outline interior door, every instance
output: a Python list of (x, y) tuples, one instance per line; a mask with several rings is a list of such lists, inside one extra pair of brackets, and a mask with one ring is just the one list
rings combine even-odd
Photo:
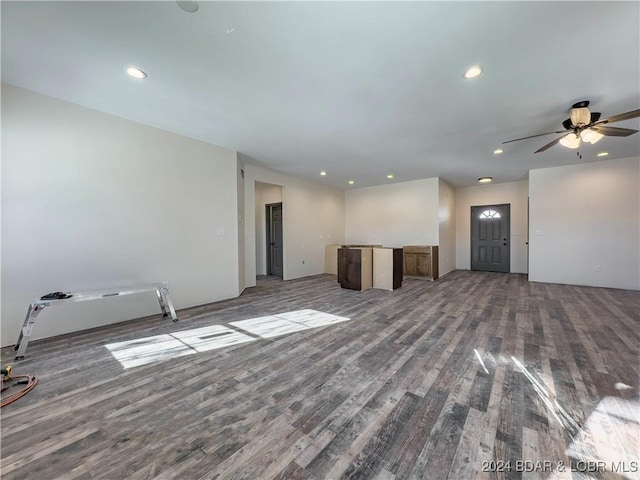
[(510, 205), (506, 204), (499, 205), (471, 206), (471, 270), (499, 272), (510, 272)]
[(275, 204), (266, 205), (267, 229), (267, 274), (282, 277), (283, 275), (283, 239), (282, 232), (283, 228), (282, 223), (282, 202)]

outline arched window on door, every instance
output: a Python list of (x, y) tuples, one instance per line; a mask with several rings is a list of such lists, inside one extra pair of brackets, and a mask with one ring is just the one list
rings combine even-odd
[(494, 219), (501, 218), (501, 217), (500, 213), (495, 210), (491, 209), (487, 209), (482, 212), (479, 216), (480, 219)]

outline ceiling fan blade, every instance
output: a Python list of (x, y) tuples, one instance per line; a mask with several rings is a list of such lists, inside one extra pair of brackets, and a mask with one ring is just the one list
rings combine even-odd
[(600, 125), (590, 127), (590, 129), (599, 133), (606, 136), (612, 136), (625, 137), (633, 134), (638, 132), (638, 130), (606, 126)]
[(598, 120), (598, 124), (618, 122), (621, 121), (635, 118), (640, 117), (640, 109), (635, 110), (620, 114), (605, 118), (599, 121)]
[(566, 133), (563, 131), (555, 131), (551, 132), (548, 132), (530, 136), (520, 138), (503, 142), (503, 144), (505, 144), (527, 139), (533, 138), (546, 135), (553, 134), (562, 133)]
[(566, 135), (559, 137), (540, 148), (533, 153), (539, 153), (544, 151), (559, 143), (561, 139), (563, 139)]

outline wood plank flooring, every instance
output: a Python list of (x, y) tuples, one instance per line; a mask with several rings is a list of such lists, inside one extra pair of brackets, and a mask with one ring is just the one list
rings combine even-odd
[[(179, 312), (178, 324), (155, 316), (31, 343), (24, 361), (13, 363), (13, 349), (2, 349), (2, 365), (14, 364), (14, 373), (36, 374), (41, 381), (31, 393), (1, 411), (1, 474), (3, 479), (489, 479), (639, 479), (640, 421), (640, 292), (527, 282), (525, 275), (456, 271), (435, 282), (407, 279), (397, 291), (369, 290), (362, 292), (340, 289), (334, 276), (322, 275), (291, 281), (262, 281), (238, 298)], [(231, 322), (308, 308), (352, 319), (344, 322), (125, 369), (104, 345), (214, 325), (230, 326)]]

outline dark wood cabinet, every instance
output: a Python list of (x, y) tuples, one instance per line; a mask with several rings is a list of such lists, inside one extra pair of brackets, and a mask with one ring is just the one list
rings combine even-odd
[(338, 249), (343, 248), (361, 248), (368, 247), (375, 248), (382, 247), (382, 245), (366, 245), (337, 244), (333, 245), (325, 245), (325, 273), (332, 274), (337, 274), (337, 268)]
[(364, 290), (372, 288), (373, 273), (372, 272), (372, 248), (340, 248), (338, 251), (338, 281), (342, 288), (356, 290)]
[(438, 246), (404, 246), (403, 251), (404, 277), (424, 278), (434, 280), (438, 279)]

